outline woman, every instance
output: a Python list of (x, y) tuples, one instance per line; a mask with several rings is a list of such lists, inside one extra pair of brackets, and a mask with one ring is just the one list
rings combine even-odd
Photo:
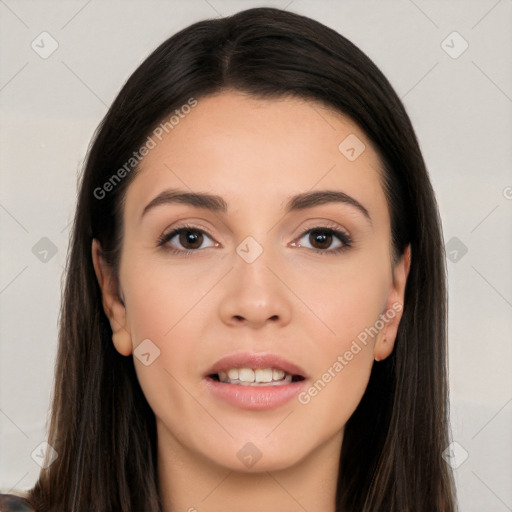
[(455, 511), (456, 507), (452, 474), (440, 455), (449, 443), (446, 353), (446, 295), (443, 241), (436, 201), (411, 122), (391, 85), (365, 54), (337, 32), (306, 17), (269, 7), (242, 11), (230, 17), (196, 23), (168, 39), (149, 56), (127, 81), (95, 134), (82, 178), (68, 262), (49, 438), (48, 466), (26, 498), (38, 512), (69, 510), (153, 512), (238, 510), (255, 511)]

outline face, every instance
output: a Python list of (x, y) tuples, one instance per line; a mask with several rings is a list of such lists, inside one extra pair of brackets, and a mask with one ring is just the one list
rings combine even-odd
[[(192, 459), (238, 471), (275, 470), (293, 466), (331, 442), (340, 449), (345, 425), (359, 403), (366, 388), (375, 358), (383, 359), (391, 353), (400, 316), (408, 267), (407, 255), (394, 267), (391, 258), (390, 218), (381, 182), (379, 158), (364, 133), (349, 119), (314, 102), (298, 99), (259, 100), (234, 91), (204, 98), (150, 150), (126, 193), (124, 212), (124, 235), (119, 270), (120, 302), (108, 278), (109, 272), (93, 245), (93, 256), (118, 352), (133, 356), (138, 379), (157, 420), (159, 442)], [(218, 195), (216, 210), (211, 201), (193, 204), (176, 198), (176, 192)], [(308, 201), (304, 194), (332, 191)]]

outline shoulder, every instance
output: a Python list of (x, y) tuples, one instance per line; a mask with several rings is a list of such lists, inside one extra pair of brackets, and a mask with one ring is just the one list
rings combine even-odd
[(18, 495), (8, 494), (0, 494), (0, 512), (37, 512), (35, 508), (32, 506), (28, 500)]

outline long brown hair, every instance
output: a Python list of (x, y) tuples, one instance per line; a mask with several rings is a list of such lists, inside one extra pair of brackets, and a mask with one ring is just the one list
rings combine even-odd
[(113, 181), (113, 175), (126, 164), (159, 123), (193, 98), (197, 100), (230, 88), (261, 98), (276, 98), (291, 95), (320, 102), (352, 118), (368, 136), (379, 154), (391, 221), (393, 252), (396, 261), (411, 244), (412, 260), (405, 295), (403, 315), (391, 357), (374, 364), (365, 395), (347, 423), (340, 458), (336, 505), (339, 512), (452, 512), (457, 510), (452, 472), (440, 455), (449, 443), (446, 326), (447, 307), (444, 244), (436, 200), (411, 122), (401, 101), (384, 75), (362, 51), (339, 33), (307, 17), (274, 8), (254, 8), (223, 18), (197, 22), (164, 41), (130, 76), (97, 129), (84, 166), (70, 245), (60, 320), (59, 342), (48, 442), (59, 453), (57, 458), (41, 475), (28, 496), (40, 512), (159, 512), (161, 508), (157, 479), (155, 417), (139, 386), (132, 358), (123, 357), (113, 348), (111, 327), (105, 315), (91, 257), (91, 239), (98, 239), (115, 270), (122, 241), (122, 212), (124, 195), (138, 167), (126, 167), (121, 179)]

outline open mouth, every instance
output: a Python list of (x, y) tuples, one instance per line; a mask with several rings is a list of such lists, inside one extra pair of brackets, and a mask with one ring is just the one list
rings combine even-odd
[(283, 370), (274, 368), (260, 368), (256, 369), (246, 368), (233, 368), (226, 371), (221, 371), (208, 375), (209, 378), (217, 382), (228, 384), (233, 384), (243, 386), (280, 386), (302, 381), (305, 379), (302, 375), (288, 373)]
[(244, 352), (227, 355), (220, 359), (203, 374), (206, 388), (213, 397), (239, 409), (252, 410), (271, 410), (283, 406), (292, 400), (306, 385), (309, 378), (305, 371), (299, 366), (277, 354)]

